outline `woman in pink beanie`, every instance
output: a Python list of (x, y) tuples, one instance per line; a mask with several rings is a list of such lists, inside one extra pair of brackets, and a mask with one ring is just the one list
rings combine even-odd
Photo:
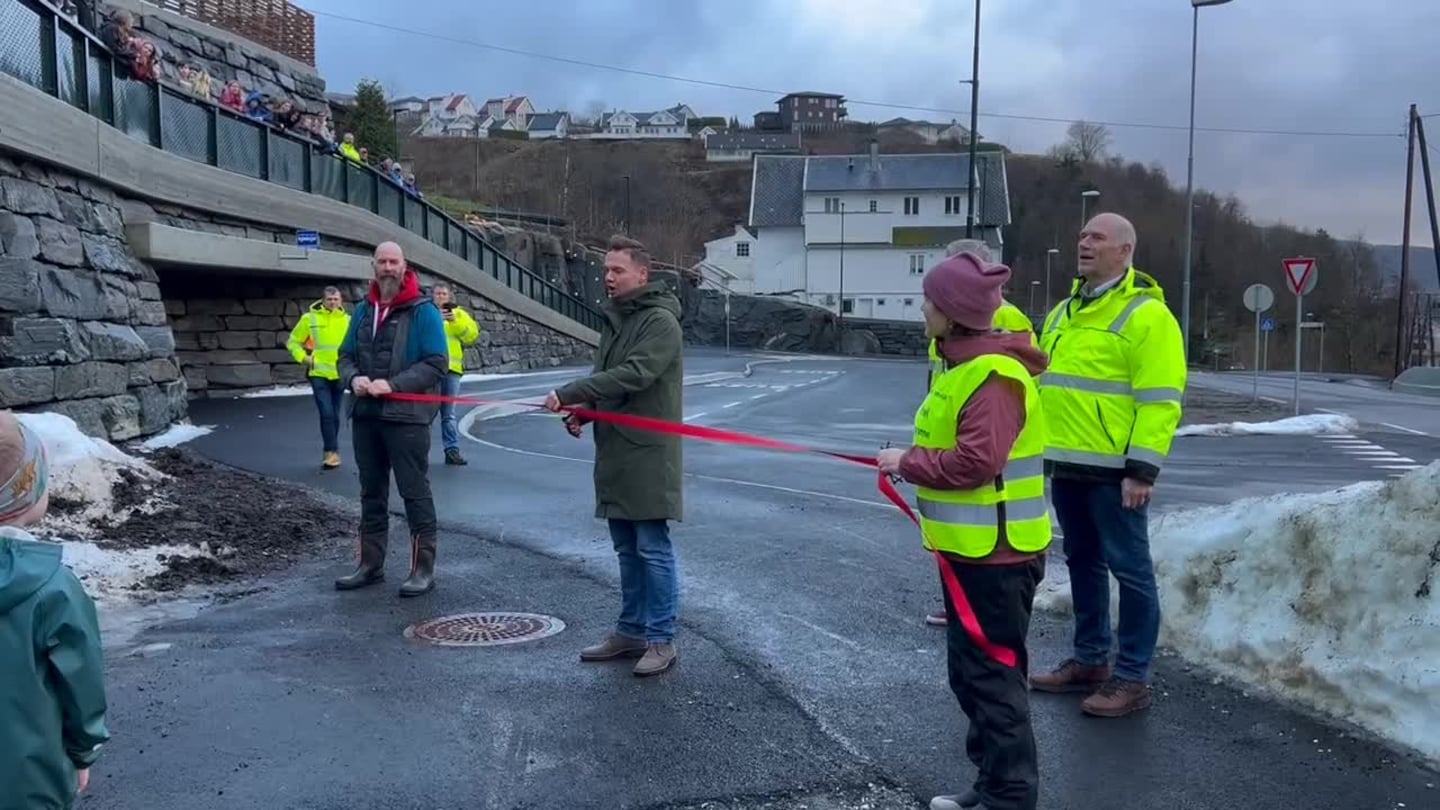
[(962, 795), (934, 797), (931, 810), (980, 807), (992, 810), (1035, 810), (1038, 800), (1037, 754), (1029, 712), (1027, 638), (1035, 590), (1042, 579), (1051, 532), (1043, 478), (1044, 423), (1034, 378), (1047, 368), (1047, 356), (1032, 345), (1029, 334), (996, 331), (991, 327), (1010, 269), (963, 252), (930, 269), (923, 281), (926, 335), (937, 340), (945, 365), (916, 414), (914, 447), (880, 451), (880, 469), (915, 485), (925, 547), (939, 554), (947, 617), (947, 664), (950, 685), (970, 723), (965, 747), (978, 773), (972, 789)]

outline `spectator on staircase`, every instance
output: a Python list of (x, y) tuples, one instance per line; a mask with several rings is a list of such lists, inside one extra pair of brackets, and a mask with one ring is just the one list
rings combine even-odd
[(194, 95), (206, 101), (211, 101), (212, 85), (212, 79), (208, 72), (194, 65), (186, 64), (179, 69), (179, 82), (182, 87)]
[(361, 155), (355, 145), (355, 137), (353, 132), (346, 132), (343, 137), (343, 141), (340, 146), (339, 150), (341, 155), (346, 159), (358, 164), (363, 163)]
[(219, 97), (219, 105), (233, 112), (243, 114), (245, 110), (245, 96), (241, 84), (236, 80), (230, 80), (224, 87)]
[(274, 124), (282, 130), (290, 132), (301, 132), (304, 114), (289, 100), (283, 100), (276, 109), (273, 118)]
[(268, 124), (273, 120), (269, 97), (260, 91), (252, 91), (245, 100), (245, 115), (252, 120)]

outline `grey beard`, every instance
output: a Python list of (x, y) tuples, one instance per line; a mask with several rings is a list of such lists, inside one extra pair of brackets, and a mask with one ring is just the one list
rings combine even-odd
[(383, 277), (376, 280), (382, 298), (387, 299), (392, 298), (399, 293), (401, 285), (400, 280), (392, 277)]

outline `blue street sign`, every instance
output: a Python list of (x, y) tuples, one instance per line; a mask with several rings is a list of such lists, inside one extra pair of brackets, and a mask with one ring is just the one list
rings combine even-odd
[(297, 230), (296, 235), (296, 245), (303, 248), (318, 248), (320, 243), (319, 232), (311, 230)]
[(1268, 332), (1274, 331), (1275, 327), (1275, 320), (1272, 318), (1266, 318), (1262, 320), (1261, 327), (1261, 331)]

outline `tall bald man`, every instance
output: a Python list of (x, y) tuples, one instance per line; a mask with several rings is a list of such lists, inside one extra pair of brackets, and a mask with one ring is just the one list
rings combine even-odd
[(339, 372), (347, 388), (356, 395), (350, 400), (353, 450), (360, 478), (362, 503), (357, 570), (335, 581), (337, 590), (355, 589), (383, 581), (388, 534), (388, 509), (391, 473), (404, 504), (411, 541), (410, 575), (398, 590), (403, 597), (422, 595), (433, 589), (437, 536), (437, 519), (428, 476), (431, 427), (440, 407), (436, 404), (387, 399), (389, 393), (437, 393), (448, 369), (448, 349), (443, 317), (435, 304), (421, 292), (417, 274), (407, 266), (400, 246), (388, 241), (376, 247), (372, 262), (374, 274), (366, 299), (357, 305), (339, 352)]
[[(1181, 332), (1156, 280), (1132, 266), (1137, 239), (1133, 224), (1117, 214), (1106, 213), (1095, 216), (1080, 233), (1078, 278), (1069, 297), (1050, 313), (1042, 329), (1041, 346), (1051, 357), (1039, 385), (1047, 423), (1046, 466), (1052, 485), (1052, 502), (1064, 536), (1063, 548), (1070, 574), (1075, 620), (1073, 655), (1052, 672), (1031, 676), (1031, 688), (1052, 692), (1090, 692), (1081, 709), (1094, 716), (1119, 717), (1151, 705), (1150, 674), (1160, 621), (1160, 608), (1149, 546), (1147, 511), (1153, 489), (1180, 420), (1187, 374)], [(1109, 605), (1111, 573), (1119, 583), (1118, 655), (1111, 665), (1112, 632)]]

